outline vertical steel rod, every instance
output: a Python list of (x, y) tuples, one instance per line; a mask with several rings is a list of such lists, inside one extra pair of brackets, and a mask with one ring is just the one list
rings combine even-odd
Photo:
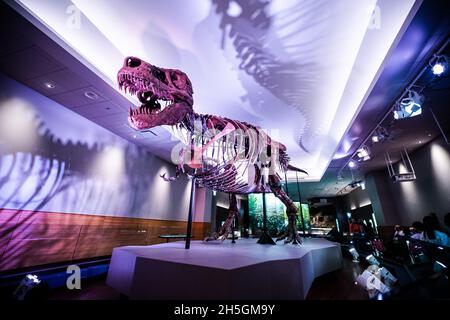
[(300, 212), (302, 224), (302, 227), (303, 235), (305, 235), (305, 226), (303, 214), (301, 199), (299, 184), (298, 176), (298, 172), (296, 170), (296, 175), (297, 187), (299, 202)]
[(190, 243), (192, 230), (192, 226), (193, 214), (195, 203), (195, 189), (196, 179), (194, 175), (192, 178), (191, 192), (190, 197), (189, 212), (188, 216), (187, 229), (185, 245), (185, 249), (190, 249)]

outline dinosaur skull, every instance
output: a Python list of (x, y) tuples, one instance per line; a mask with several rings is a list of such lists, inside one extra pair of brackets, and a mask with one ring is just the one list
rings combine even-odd
[(130, 108), (128, 120), (131, 126), (138, 130), (148, 129), (156, 126), (165, 125), (174, 125), (180, 122), (188, 114), (193, 112), (193, 92), (191, 83), (186, 74), (178, 70), (160, 68), (152, 65), (136, 57), (126, 57), (122, 68), (118, 71), (118, 84), (120, 89), (137, 96), (142, 105), (136, 109)]

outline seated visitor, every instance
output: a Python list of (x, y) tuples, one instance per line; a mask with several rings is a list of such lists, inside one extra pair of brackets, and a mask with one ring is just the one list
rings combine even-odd
[(427, 215), (430, 216), (435, 220), (436, 226), (436, 230), (441, 231), (442, 231), (441, 225), (438, 218), (437, 214), (435, 212), (431, 212)]
[(393, 240), (398, 240), (405, 236), (405, 233), (403, 229), (400, 225), (395, 225), (394, 230)]
[(372, 244), (372, 246), (375, 251), (376, 255), (382, 254), (382, 253), (386, 252), (386, 246), (385, 248), (384, 244), (381, 239), (377, 238), (379, 237), (377, 236), (373, 239)]
[(450, 212), (448, 213), (444, 216), (444, 223), (443, 232), (444, 232), (448, 235), (446, 236), (450, 236)]
[(424, 231), (424, 227), (422, 222), (418, 221), (416, 221), (412, 223), (411, 230), (411, 238), (413, 239), (420, 240), (422, 236), (422, 232)]
[(423, 221), (424, 229), (422, 236), (420, 240), (421, 240), (437, 244), (439, 245), (448, 246), (450, 247), (450, 238), (444, 233), (438, 230), (439, 226), (438, 221), (434, 216), (430, 215), (425, 217), (424, 217)]

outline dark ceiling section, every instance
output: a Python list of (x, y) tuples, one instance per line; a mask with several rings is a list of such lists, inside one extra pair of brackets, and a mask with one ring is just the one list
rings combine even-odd
[[(421, 115), (411, 118), (399, 120), (395, 120), (392, 113), (387, 113), (395, 102), (423, 68), (427, 66), (434, 54), (448, 39), (450, 35), (450, 1), (424, 1), (397, 45), (392, 51), (378, 80), (351, 127), (341, 142), (339, 153), (344, 153), (343, 146), (343, 141), (351, 141), (351, 148), (346, 152), (347, 156), (332, 161), (320, 182), (301, 184), (301, 192), (304, 199), (316, 197), (331, 197), (345, 194), (355, 189), (352, 182), (364, 179), (365, 172), (386, 168), (385, 151), (389, 151), (393, 161), (400, 160), (399, 150), (406, 147), (409, 152), (442, 135), (441, 131), (433, 116), (437, 117), (440, 125), (450, 140), (450, 73), (438, 77), (434, 76), (429, 68), (421, 77), (416, 89), (422, 90), (425, 97)], [(357, 149), (362, 145), (365, 139), (370, 151), (371, 160), (358, 163), (356, 169), (350, 170), (346, 165)], [(381, 123), (388, 134), (387, 140), (373, 143), (370, 134), (386, 115), (386, 120)], [(442, 53), (450, 57), (450, 49), (448, 45)], [(295, 188), (294, 184), (289, 188)]]
[[(93, 71), (14, 10), (4, 3), (0, 1), (0, 21), (9, 28), (0, 28), (0, 40), (2, 44), (0, 48), (0, 72), (31, 88), (116, 134), (138, 145), (142, 142), (147, 144), (149, 140), (158, 139), (154, 134), (145, 135), (138, 133), (127, 125), (127, 116), (130, 102), (101, 78)], [(145, 145), (150, 151), (163, 158), (166, 154), (160, 154), (158, 149), (152, 149)], [(140, 139), (135, 139), (136, 135)]]
[[(383, 118), (386, 113), (424, 66), (428, 64), (429, 60), (437, 49), (446, 41), (450, 32), (450, 1), (424, 1), (397, 46), (392, 52), (375, 86), (349, 130), (342, 141), (353, 141), (350, 149), (345, 153), (350, 156), (358, 149), (371, 132)], [(363, 166), (365, 171), (374, 169), (384, 165), (384, 152), (381, 157), (375, 155), (381, 150), (389, 148), (396, 149), (406, 145), (411, 150), (421, 145), (418, 141), (425, 143), (440, 134), (438, 129), (429, 110), (424, 107), (424, 114), (420, 117), (388, 124), (391, 136), (388, 142), (383, 145), (374, 147), (375, 148), (372, 160)], [(349, 156), (334, 160), (330, 163), (329, 170), (341, 169), (349, 160)], [(440, 96), (441, 103), (436, 102), (435, 106), (443, 104), (445, 97)], [(444, 90), (448, 89), (448, 85), (443, 84)], [(341, 143), (340, 152), (344, 151)], [(425, 106), (429, 105), (428, 100)]]
[(97, 116), (88, 118), (100, 124), (111, 124), (106, 118), (115, 115), (120, 115), (123, 124), (123, 115), (127, 112), (126, 105), (129, 102), (85, 66), (12, 9), (5, 4), (0, 3), (0, 20), (10, 28), (0, 28), (0, 42), (7, 45), (0, 50), (0, 71), (68, 108), (84, 116), (95, 114)]

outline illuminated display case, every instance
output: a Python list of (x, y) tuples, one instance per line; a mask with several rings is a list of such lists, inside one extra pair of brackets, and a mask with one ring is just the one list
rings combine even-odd
[[(266, 193), (267, 225), (268, 231), (271, 236), (275, 236), (282, 231), (289, 221), (286, 214), (286, 208), (282, 202), (271, 193)], [(249, 225), (251, 234), (255, 234), (262, 230), (263, 222), (263, 215), (262, 194), (249, 194), (248, 200), (249, 206), (249, 215), (250, 221)], [(302, 203), (302, 207), (300, 211), (300, 202), (294, 202), (298, 209), (297, 229), (301, 231), (303, 230), (302, 221), (300, 214), (301, 211), (303, 215), (303, 220), (305, 223), (305, 231), (309, 232), (311, 226), (310, 222), (309, 207), (308, 203)]]

